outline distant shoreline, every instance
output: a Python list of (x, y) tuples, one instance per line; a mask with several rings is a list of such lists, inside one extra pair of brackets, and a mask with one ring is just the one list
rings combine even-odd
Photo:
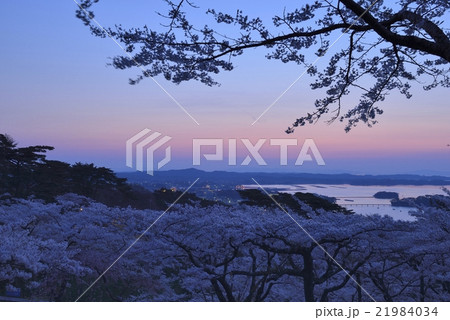
[(442, 176), (428, 176), (408, 174), (380, 175), (327, 174), (299, 173), (274, 173), (252, 172), (236, 172), (218, 171), (208, 172), (196, 169), (185, 169), (181, 170), (172, 170), (155, 172), (153, 177), (143, 172), (120, 172), (116, 174), (120, 177), (127, 178), (130, 183), (151, 184), (166, 184), (170, 183), (179, 185), (183, 185), (198, 178), (200, 185), (209, 184), (219, 184), (232, 186), (254, 184), (253, 178), (260, 184), (282, 184), (286, 185), (301, 184), (347, 185), (364, 186), (387, 186), (404, 185), (423, 186), (427, 185), (438, 186), (446, 186), (450, 185), (450, 177)]

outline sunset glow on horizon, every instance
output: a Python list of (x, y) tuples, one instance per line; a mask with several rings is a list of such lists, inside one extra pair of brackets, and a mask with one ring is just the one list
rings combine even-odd
[[(48, 154), (49, 158), (70, 162), (90, 162), (119, 171), (129, 170), (125, 165), (125, 141), (146, 127), (172, 137), (173, 162), (164, 169), (191, 167), (192, 138), (249, 139), (254, 143), (261, 139), (298, 139), (299, 146), (290, 148), (289, 160), (293, 162), (304, 139), (314, 139), (327, 164), (325, 167), (257, 167), (249, 165), (248, 170), (272, 171), (307, 170), (328, 173), (350, 172), (367, 173), (414, 173), (450, 175), (450, 109), (447, 89), (439, 88), (425, 93), (418, 84), (413, 86), (413, 97), (409, 100), (394, 91), (381, 105), (385, 112), (378, 119), (379, 123), (371, 129), (362, 124), (347, 133), (344, 132), (344, 124), (337, 121), (328, 126), (324, 121), (297, 129), (294, 134), (288, 135), (283, 132), (297, 118), (314, 109), (314, 100), (321, 94), (309, 88), (310, 78), (306, 75), (252, 126), (265, 109), (304, 71), (303, 67), (265, 59), (263, 50), (256, 50), (236, 59), (236, 70), (217, 75), (221, 87), (208, 87), (200, 83), (190, 82), (176, 86), (160, 77), (155, 78), (198, 121), (198, 125), (182, 110), (149, 78), (134, 86), (128, 85), (128, 78), (136, 76), (140, 70), (121, 71), (105, 66), (108, 57), (123, 54), (111, 39), (96, 40), (74, 16), (74, 3), (50, 1), (49, 3), (30, 3), (31, 9), (24, 11), (18, 3), (10, 2), (2, 12), (2, 42), (7, 44), (1, 54), (3, 63), (0, 81), (2, 87), (0, 132), (9, 134), (21, 145), (50, 145), (57, 148)], [(244, 170), (219, 163), (210, 163), (201, 170)], [(109, 23), (117, 18), (117, 12), (109, 14), (100, 10), (97, 20)], [(266, 157), (276, 159), (280, 148), (263, 150)], [(241, 159), (245, 156), (245, 150), (238, 144)], [(33, 28), (23, 26), (20, 21), (27, 21)], [(270, 15), (272, 9), (268, 8), (262, 15)], [(230, 9), (238, 2), (231, 2)]]

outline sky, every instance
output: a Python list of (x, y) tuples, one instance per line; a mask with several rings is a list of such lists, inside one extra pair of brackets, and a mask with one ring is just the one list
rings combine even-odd
[[(198, 169), (237, 171), (268, 171), (371, 174), (394, 174), (405, 173), (450, 175), (450, 122), (449, 89), (439, 88), (427, 93), (418, 86), (413, 88), (413, 97), (409, 100), (394, 91), (380, 105), (385, 111), (376, 126), (369, 128), (362, 125), (345, 134), (343, 123), (336, 122), (330, 125), (322, 122), (296, 130), (294, 134), (287, 135), (283, 132), (298, 117), (314, 109), (313, 104), (319, 93), (309, 89), (310, 77), (303, 77), (266, 113), (253, 125), (264, 110), (304, 72), (304, 67), (265, 59), (265, 49), (251, 50), (235, 60), (235, 70), (219, 74), (215, 79), (222, 84), (217, 87), (209, 87), (197, 82), (185, 82), (179, 85), (172, 84), (160, 76), (154, 79), (189, 112), (188, 116), (151, 78), (133, 86), (128, 84), (128, 79), (139, 74), (138, 68), (124, 71), (107, 66), (110, 57), (123, 54), (120, 48), (110, 39), (95, 38), (75, 16), (76, 5), (73, 0), (59, 0), (37, 1), (4, 1), (0, 15), (1, 36), (0, 67), (0, 133), (9, 133), (21, 146), (34, 145), (50, 145), (56, 147), (47, 157), (72, 163), (80, 162), (109, 167), (116, 171), (130, 171), (125, 162), (125, 142), (146, 127), (171, 137), (172, 160), (163, 169), (179, 169), (192, 167), (192, 140), (202, 138), (223, 139), (227, 155), (230, 138), (237, 141), (237, 164), (241, 163), (248, 153), (240, 139), (248, 139), (254, 144), (260, 139), (267, 139), (260, 154), (267, 160), (268, 166), (258, 166), (253, 159), (248, 166), (229, 166), (227, 161), (207, 161), (204, 157)], [(166, 10), (163, 1), (118, 0), (113, 2), (101, 1), (96, 14), (97, 20), (106, 27), (120, 22), (126, 27), (147, 25), (158, 29), (163, 21), (154, 12)], [(270, 17), (294, 6), (295, 1), (263, 3), (252, 1), (216, 1), (214, 7), (232, 13), (239, 8), (270, 23)], [(306, 162), (301, 166), (293, 165), (306, 138), (313, 139), (325, 162), (321, 167), (314, 161)], [(288, 147), (288, 166), (279, 166), (279, 149), (269, 146), (270, 139), (297, 139), (299, 145)], [(211, 4), (206, 1), (196, 1), (201, 8), (193, 13), (193, 19), (201, 24), (206, 23), (204, 12)], [(323, 67), (327, 64), (326, 55), (316, 66)], [(156, 153), (156, 157), (164, 156), (162, 148)], [(212, 152), (211, 148), (204, 148), (205, 153)]]

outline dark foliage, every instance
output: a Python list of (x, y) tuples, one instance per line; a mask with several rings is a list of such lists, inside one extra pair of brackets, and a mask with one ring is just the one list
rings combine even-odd
[(126, 183), (126, 179), (117, 177), (113, 171), (107, 168), (94, 166), (94, 164), (87, 164), (77, 163), (73, 165), (63, 162), (46, 159), (46, 152), (55, 149), (49, 146), (32, 146), (19, 148), (12, 138), (5, 134), (0, 134), (0, 194), (8, 194), (12, 197), (19, 198), (33, 197), (50, 202), (54, 201), (57, 196), (68, 193), (75, 193), (95, 200), (111, 206), (126, 206), (135, 204), (140, 208), (151, 208), (150, 203), (138, 199), (147, 197), (150, 192), (132, 192), (137, 188)]
[(373, 197), (379, 199), (399, 199), (399, 194), (397, 192), (393, 192), (382, 191), (375, 193)]
[[(57, 196), (69, 193), (78, 194), (110, 206), (126, 207), (130, 206), (137, 209), (143, 209), (164, 210), (177, 199), (183, 192), (164, 188), (152, 192), (138, 185), (132, 185), (128, 183), (126, 178), (120, 178), (110, 169), (103, 167), (97, 167), (93, 164), (85, 164), (78, 162), (73, 165), (63, 162), (46, 159), (46, 152), (55, 149), (49, 146), (33, 146), (17, 149), (17, 145), (11, 137), (5, 134), (0, 134), (0, 194), (9, 194), (10, 197), (19, 198), (33, 197), (48, 202), (54, 201)], [(193, 194), (186, 194), (177, 202), (181, 204), (207, 206), (217, 204), (219, 202), (202, 199)]]
[[(328, 199), (311, 193), (304, 193), (298, 192), (293, 195), (286, 193), (277, 193), (270, 196), (282, 207), (293, 211), (300, 215), (308, 218), (307, 211), (302, 207), (302, 203), (308, 206), (314, 211), (320, 210), (320, 209), (333, 212), (336, 212), (350, 214), (353, 212), (332, 202)], [(278, 206), (273, 200), (264, 193), (259, 190), (253, 189), (241, 190), (238, 191), (242, 199), (241, 204), (245, 205), (276, 209)]]

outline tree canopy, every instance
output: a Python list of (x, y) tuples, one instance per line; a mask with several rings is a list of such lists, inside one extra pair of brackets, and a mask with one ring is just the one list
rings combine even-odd
[[(169, 12), (160, 15), (167, 20), (164, 32), (156, 31), (146, 25), (128, 29), (119, 25), (103, 28), (93, 22), (94, 14), (92, 6), (100, 0), (82, 0), (76, 14), (90, 29), (93, 35), (100, 37), (111, 37), (125, 46), (126, 54), (112, 58), (112, 65), (119, 70), (139, 66), (144, 71), (129, 82), (134, 85), (146, 77), (162, 75), (168, 80), (178, 84), (184, 81), (196, 80), (210, 86), (218, 84), (213, 77), (221, 71), (231, 71), (234, 66), (234, 58), (253, 48), (262, 47), (268, 51), (265, 57), (303, 66), (312, 77), (311, 88), (324, 90), (323, 97), (315, 101), (315, 110), (296, 119), (286, 132), (291, 133), (296, 127), (316, 122), (325, 114), (330, 114), (328, 121), (339, 120), (346, 123), (345, 130), (349, 130), (361, 122), (371, 126), (377, 122), (376, 117), (384, 112), (379, 106), (390, 91), (396, 89), (407, 98), (411, 97), (411, 84), (417, 83), (427, 90), (440, 86), (449, 88), (450, 34), (446, 17), (449, 11), (450, 3), (445, 0), (399, 0), (395, 1), (345, 0), (305, 1), (294, 10), (275, 15), (270, 25), (258, 17), (252, 17), (240, 10), (231, 14), (208, 9), (205, 14), (211, 17), (213, 26), (196, 24), (191, 21), (189, 11), (197, 8), (191, 1), (183, 0), (178, 1), (166, 0)], [(328, 65), (322, 70), (318, 69), (311, 60), (312, 52), (328, 61)], [(337, 40), (346, 42), (344, 46), (332, 53), (328, 53)], [(359, 101), (343, 99), (351, 94), (359, 95)]]
[[(434, 196), (436, 206), (423, 208), (415, 213), (416, 221), (397, 221), (385, 216), (336, 213), (322, 210), (315, 211), (305, 203), (301, 204), (303, 215), (286, 208), (295, 219), (314, 236), (315, 243), (280, 209), (245, 205), (223, 206), (176, 205), (165, 215), (89, 290), (81, 297), (81, 301), (370, 301), (448, 301), (450, 297), (448, 263), (450, 197)], [(117, 259), (117, 257), (161, 215), (160, 211), (109, 207), (82, 196), (68, 194), (57, 197), (56, 202), (46, 204), (36, 200), (12, 199), (0, 200), (0, 295), (6, 290), (21, 289), (23, 297), (34, 300), (55, 301), (74, 301)], [(336, 262), (348, 272), (343, 271)], [(350, 276), (362, 286), (357, 285)]]
[(123, 178), (118, 178), (112, 170), (104, 167), (97, 167), (92, 164), (75, 163), (73, 165), (60, 161), (46, 159), (46, 153), (55, 148), (50, 146), (39, 146), (18, 147), (13, 138), (6, 134), (0, 134), (0, 194), (7, 193), (11, 196), (16, 197), (26, 198), (31, 196), (48, 201), (54, 200), (56, 196), (68, 193), (74, 193), (92, 198), (105, 203), (118, 205), (120, 200), (129, 197), (130, 187)]

